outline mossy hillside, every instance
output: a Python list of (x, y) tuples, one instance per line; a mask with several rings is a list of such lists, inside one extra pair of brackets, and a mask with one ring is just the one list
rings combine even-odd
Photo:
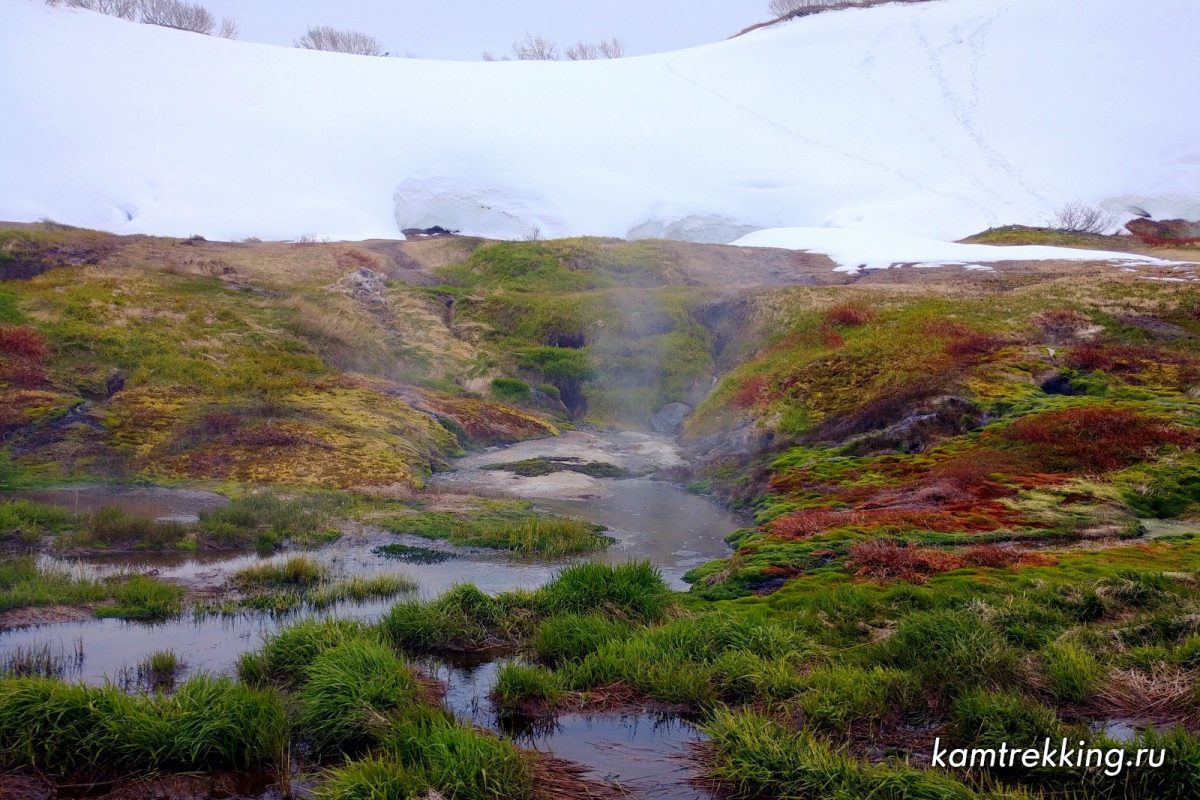
[[(584, 407), (597, 419), (626, 421), (641, 425), (656, 408), (669, 401), (697, 402), (708, 387), (713, 368), (711, 338), (698, 318), (698, 309), (711, 297), (711, 291), (671, 285), (682, 275), (661, 243), (613, 243), (602, 240), (568, 240), (553, 242), (500, 243), (479, 247), (465, 263), (443, 268), (438, 274), (447, 284), (428, 291), (452, 302), (455, 327), (479, 341), (493, 356), (495, 367), (532, 382), (553, 384), (572, 412), (583, 413)], [(577, 391), (586, 397), (586, 405), (574, 396)]]
[(1082, 280), (1080, 286), (1041, 280), (993, 292), (956, 290), (938, 298), (883, 289), (825, 305), (825, 290), (796, 290), (796, 308), (780, 311), (779, 332), (749, 363), (731, 372), (688, 422), (685, 437), (703, 447), (729, 427), (746, 426), (768, 437), (775, 454), (761, 454), (743, 470), (716, 462), (703, 477), (705, 485), (757, 510), (755, 531), (737, 535), (735, 558), (694, 571), (698, 591), (712, 597), (772, 591), (798, 575), (844, 560), (863, 578), (920, 580), (935, 572), (967, 566), (1021, 566), (1038, 555), (1031, 549), (1083, 540), (1117, 541), (1142, 535), (1142, 517), (1183, 517), (1194, 511), (1197, 410), (1193, 397), (1200, 380), (1195, 291), (1142, 280)]
[[(430, 467), (458, 447), (453, 435), (426, 411), (417, 411), (388, 386), (349, 379), (338, 370), (362, 365), (343, 363), (315, 334), (296, 325), (299, 318), (313, 324), (328, 317), (349, 318), (335, 308), (318, 315), (298, 309), (286, 291), (257, 291), (245, 283), (179, 269), (178, 262), (131, 261), (118, 254), (100, 265), (63, 266), (5, 287), (6, 316), (22, 324), (20, 334), (37, 346), (21, 364), (21, 373), (0, 378), (5, 401), (1, 424), (14, 435), (26, 467), (40, 467), (45, 479), (115, 473), (160, 478), (208, 478), (333, 486), (395, 483), (419, 486)], [(446, 420), (461, 419), (468, 441), (492, 442), (489, 426), (495, 418), (501, 437), (511, 440), (554, 430), (529, 414), (428, 389), (427, 404), (449, 407)], [(366, 334), (366, 349), (382, 335)], [(335, 291), (334, 306), (346, 298)]]

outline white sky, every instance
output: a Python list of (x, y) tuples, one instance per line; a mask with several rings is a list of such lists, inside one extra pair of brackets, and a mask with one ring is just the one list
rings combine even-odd
[(409, 54), (426, 58), (477, 60), (483, 50), (507, 55), (512, 41), (529, 32), (542, 34), (564, 45), (583, 39), (591, 41), (614, 36), (626, 42), (630, 55), (673, 50), (720, 40), (753, 23), (768, 18), (767, 0), (474, 0), (468, 3), (463, 0), (198, 0), (216, 15), (235, 18), (241, 40), (289, 45), (313, 23), (369, 32), (394, 55)]

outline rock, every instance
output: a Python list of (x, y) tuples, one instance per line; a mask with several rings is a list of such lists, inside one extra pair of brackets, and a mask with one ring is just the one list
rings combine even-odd
[(664, 405), (650, 419), (651, 427), (657, 432), (664, 434), (674, 434), (679, 431), (685, 418), (691, 413), (692, 407), (682, 403), (675, 402)]
[(1140, 241), (1146, 244), (1157, 246), (1179, 245), (1200, 243), (1200, 221), (1191, 221), (1180, 219), (1157, 221), (1139, 218), (1127, 223), (1125, 227)]
[(423, 237), (452, 236), (457, 232), (436, 225), (429, 228), (405, 228), (400, 231), (406, 238)]
[(113, 369), (107, 376), (105, 385), (106, 397), (111, 397), (122, 390), (124, 388), (126, 381), (124, 374), (119, 369)]
[(387, 302), (382, 293), (386, 286), (386, 282), (384, 277), (370, 268), (363, 266), (349, 272), (338, 282), (337, 289), (366, 304), (376, 306), (386, 306)]

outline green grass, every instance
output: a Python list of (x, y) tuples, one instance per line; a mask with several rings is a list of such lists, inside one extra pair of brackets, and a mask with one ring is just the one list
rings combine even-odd
[(1020, 653), (997, 632), (977, 617), (967, 612), (942, 610), (910, 614), (902, 620), (896, 632), (878, 647), (881, 660), (912, 672), (928, 693), (947, 699), (951, 699), (970, 689), (978, 687), (999, 688), (1010, 686), (1015, 682)]
[(507, 663), (500, 668), (491, 696), (499, 714), (510, 716), (524, 713), (530, 702), (535, 703), (539, 708), (552, 709), (554, 705), (563, 695), (563, 690), (556, 675), (552, 672), (543, 668), (514, 663)]
[(508, 471), (524, 477), (535, 477), (547, 475), (562, 471), (576, 472), (598, 478), (609, 478), (626, 477), (630, 474), (627, 470), (605, 462), (585, 462), (568, 458), (532, 458), (519, 461), (487, 465), (483, 469)]
[(26, 544), (36, 544), (40, 537), (65, 529), (74, 521), (71, 515), (64, 511), (55, 507), (25, 500), (0, 500), (0, 542), (9, 539), (16, 539)]
[(387, 735), (384, 749), (411, 771), (422, 775), (429, 785), (444, 796), (466, 800), (526, 800), (535, 796), (529, 759), (510, 742), (454, 723), (437, 711), (412, 716), (392, 726)]
[(517, 509), (496, 510), (461, 514), (444, 512), (416, 512), (393, 517), (383, 523), (391, 532), (445, 540), (457, 545), (501, 549), (525, 555), (556, 556), (592, 552), (607, 547), (613, 540), (603, 534), (604, 527), (581, 520), (548, 515)]
[(183, 683), (173, 695), (128, 696), (113, 686), (93, 687), (36, 678), (0, 679), (0, 762), (14, 766), (30, 766), (53, 774), (120, 775), (131, 771), (245, 769), (255, 765), (270, 765), (277, 758), (287, 727), (284, 705), (276, 693), (251, 689), (226, 679), (198, 677)]
[(328, 773), (323, 781), (314, 789), (317, 800), (411, 800), (427, 797), (427, 782), (422, 774), (412, 772), (393, 759), (371, 757), (351, 762)]
[(721, 614), (707, 614), (696, 618), (677, 620), (664, 625), (639, 630), (626, 637), (610, 639), (579, 660), (564, 662), (556, 669), (565, 687), (578, 692), (619, 683), (663, 703), (690, 705), (699, 709), (711, 708), (722, 700), (742, 701), (755, 697), (778, 700), (795, 696), (803, 686), (798, 666), (806, 661), (818, 661), (824, 656), (793, 631), (776, 623), (761, 624)]
[(842, 664), (815, 669), (803, 679), (803, 690), (796, 700), (796, 704), (803, 713), (805, 724), (820, 730), (846, 733), (856, 726), (882, 726), (891, 717), (901, 714), (917, 705), (920, 698), (919, 686), (913, 676), (903, 671), (878, 667), (867, 669), (851, 665)]
[(360, 640), (352, 640), (336, 646), (316, 657), (306, 669), (304, 683), (298, 695), (302, 707), (297, 728), (318, 752), (338, 751), (351, 753), (377, 743), (394, 718), (410, 710), (417, 700), (417, 685), (408, 668), (389, 648), (377, 643)]
[(408, 563), (423, 564), (441, 563), (456, 558), (455, 554), (427, 548), (412, 546), (396, 543), (376, 547), (372, 552), (383, 557), (397, 560)]
[(260, 651), (243, 654), (238, 663), (238, 676), (244, 682), (258, 687), (273, 684), (294, 688), (301, 684), (309, 667), (317, 657), (334, 648), (351, 641), (372, 641), (374, 635), (362, 623), (348, 620), (313, 620), (309, 619), (287, 626), (266, 639)]
[(868, 765), (834, 750), (819, 740), (803, 732), (792, 731), (767, 718), (748, 712), (720, 711), (704, 726), (716, 753), (708, 772), (728, 789), (727, 797), (748, 800), (763, 797), (785, 797), (797, 800), (823, 800), (835, 797), (893, 800), (972, 800), (983, 797), (952, 778), (899, 765)]
[(246, 591), (278, 589), (289, 590), (300, 590), (311, 589), (326, 580), (329, 574), (329, 569), (319, 562), (305, 556), (293, 556), (284, 561), (262, 563), (243, 568), (233, 574), (231, 581), (239, 590)]
[(407, 577), (394, 575), (376, 575), (372, 576), (358, 576), (321, 586), (307, 595), (307, 601), (313, 608), (323, 608), (342, 602), (364, 603), (369, 601), (387, 598), (415, 591), (418, 587), (417, 582)]
[(69, 656), (61, 644), (55, 645), (45, 642), (36, 642), (29, 645), (18, 645), (0, 657), (0, 676), (9, 677), (37, 677), (62, 679), (70, 665), (78, 666), (83, 660), (82, 640), (78, 640), (74, 653)]
[(182, 609), (182, 601), (185, 594), (183, 587), (144, 575), (134, 575), (126, 579), (106, 580), (113, 599), (113, 604), (100, 606), (95, 611), (96, 616), (149, 621), (166, 619), (178, 615)]
[(288, 544), (310, 546), (332, 542), (341, 536), (334, 523), (351, 512), (354, 503), (347, 495), (331, 492), (318, 492), (286, 498), (272, 492), (260, 491), (234, 499), (227, 505), (202, 513), (200, 524), (202, 535), (215, 545), (239, 547), (255, 547), (261, 550), (273, 550)]
[(528, 622), (530, 609), (506, 607), (506, 599), (489, 597), (471, 583), (458, 586), (432, 601), (409, 601), (396, 604), (379, 623), (380, 631), (395, 647), (412, 652), (467, 652), (494, 648), (510, 644)]
[(177, 615), (182, 609), (183, 587), (141, 574), (116, 575), (102, 580), (87, 577), (59, 567), (41, 566), (31, 557), (0, 560), (0, 611), (21, 608), (52, 605), (74, 606), (95, 604), (95, 616), (145, 620), (158, 620)]
[(954, 703), (951, 714), (959, 741), (985, 747), (998, 747), (1004, 743), (1037, 743), (1049, 738), (1055, 742), (1069, 733), (1053, 710), (1042, 704), (1010, 692), (991, 692), (981, 689), (974, 689), (965, 693)]
[(189, 533), (187, 526), (171, 522), (160, 522), (144, 516), (135, 516), (115, 507), (105, 507), (88, 516), (79, 535), (71, 538), (71, 545), (86, 547), (111, 548), (131, 548), (154, 550), (178, 548)]
[(1044, 649), (1045, 671), (1049, 684), (1049, 689), (1057, 702), (1083, 702), (1094, 692), (1102, 675), (1102, 669), (1096, 658), (1083, 648), (1071, 643), (1060, 643)]
[(33, 558), (23, 557), (0, 560), (0, 611), (33, 606), (58, 605), (75, 605), (102, 601), (110, 596), (106, 586), (100, 581), (77, 576), (63, 569), (39, 566)]
[(496, 378), (491, 383), (491, 393), (498, 399), (506, 402), (517, 403), (526, 402), (531, 399), (531, 393), (529, 385), (519, 379), (505, 378)]
[(632, 632), (629, 625), (601, 614), (578, 614), (569, 613), (553, 616), (541, 622), (534, 633), (531, 644), (534, 652), (539, 659), (553, 666), (569, 660), (579, 660), (594, 652), (607, 642), (627, 637)]
[(549, 614), (598, 612), (640, 621), (653, 621), (661, 619), (674, 602), (672, 594), (665, 584), (659, 571), (648, 562), (641, 561), (611, 566), (597, 563), (574, 564), (559, 572), (540, 592), (541, 606)]
[(180, 673), (186, 666), (176, 653), (171, 650), (154, 651), (138, 664), (137, 673), (140, 684), (152, 690), (169, 690), (174, 689)]

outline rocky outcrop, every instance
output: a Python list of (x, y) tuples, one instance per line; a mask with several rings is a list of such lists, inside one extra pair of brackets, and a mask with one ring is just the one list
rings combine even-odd
[(671, 435), (678, 433), (684, 420), (692, 411), (691, 407), (683, 403), (673, 402), (665, 405), (650, 417), (650, 426), (657, 432), (662, 434)]
[(1146, 244), (1156, 246), (1172, 246), (1192, 244), (1200, 244), (1200, 221), (1191, 221), (1180, 219), (1158, 221), (1139, 218), (1130, 221), (1125, 226), (1135, 238)]

